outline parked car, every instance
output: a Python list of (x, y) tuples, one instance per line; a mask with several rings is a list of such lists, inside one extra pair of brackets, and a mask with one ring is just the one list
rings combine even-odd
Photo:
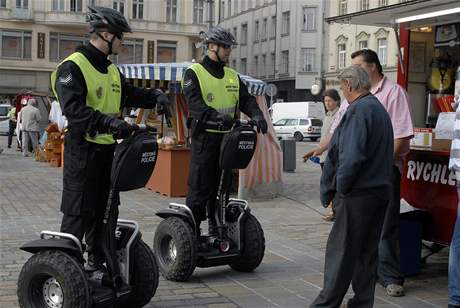
[(9, 126), (8, 112), (12, 109), (11, 105), (7, 104), (0, 104), (0, 135), (6, 135), (8, 134)]
[(308, 138), (312, 141), (316, 141), (321, 135), (322, 120), (315, 118), (284, 118), (286, 119), (281, 119), (275, 122), (273, 125), (278, 138), (280, 139), (284, 137), (293, 137), (297, 141), (301, 141), (305, 138)]

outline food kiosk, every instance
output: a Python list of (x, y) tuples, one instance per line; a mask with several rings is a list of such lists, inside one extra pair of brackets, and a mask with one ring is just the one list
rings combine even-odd
[[(166, 124), (162, 123), (151, 110), (141, 110), (136, 115), (136, 122), (147, 122), (158, 126), (160, 131), (163, 125), (165, 138), (172, 142), (160, 144), (159, 154), (156, 167), (147, 185), (149, 189), (170, 197), (184, 197), (187, 192), (187, 184), (190, 156), (190, 142), (189, 133), (186, 127), (187, 109), (187, 102), (181, 92), (180, 82), (186, 69), (193, 63), (184, 61), (184, 63), (126, 64), (118, 65), (119, 69), (132, 84), (150, 88), (160, 88), (174, 100), (171, 123), (173, 128), (166, 128)], [(281, 154), (281, 149), (271, 122), (267, 121), (269, 125), (268, 135), (258, 135), (258, 142), (255, 154), (249, 166), (244, 170), (239, 170), (239, 179), (238, 192), (240, 198), (247, 198), (255, 195), (274, 196), (282, 189)], [(246, 85), (250, 94), (254, 95), (260, 108), (268, 120), (270, 118), (265, 97), (265, 82), (240, 73), (240, 78)]]
[(411, 149), (406, 158), (401, 180), (401, 197), (414, 208), (422, 210), (426, 214), (423, 223), (423, 239), (443, 245), (449, 245), (457, 215), (457, 198), (455, 176), (448, 166), (452, 133), (440, 128), (452, 116), (447, 113), (454, 111), (450, 103), (454, 100), (455, 79), (460, 80), (460, 0), (412, 0), (364, 11), (326, 18), (327, 22), (385, 27), (393, 27), (400, 48), (397, 77), (397, 83), (408, 91), (412, 116), (415, 128), (415, 137), (411, 144)]

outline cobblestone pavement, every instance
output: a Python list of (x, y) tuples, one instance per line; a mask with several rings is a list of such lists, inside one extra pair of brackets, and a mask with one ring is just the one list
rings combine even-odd
[[(266, 253), (262, 265), (253, 273), (238, 273), (225, 266), (196, 270), (189, 282), (181, 283), (170, 282), (161, 278), (158, 290), (148, 307), (307, 307), (316, 296), (321, 288), (325, 246), (331, 225), (320, 218), (325, 211), (320, 205), (318, 198), (320, 167), (312, 163), (302, 164), (300, 160), (301, 154), (314, 145), (310, 142), (297, 143), (298, 160), (296, 173), (284, 173), (285, 190), (282, 197), (267, 201), (251, 202), (251, 208), (262, 224), (266, 239)], [(31, 255), (18, 249), (23, 243), (37, 238), (40, 230), (58, 230), (61, 217), (59, 210), (62, 184), (62, 168), (51, 168), (48, 164), (35, 162), (32, 158), (24, 158), (13, 149), (6, 149), (0, 156), (0, 308), (17, 307), (16, 284), (20, 268)], [(375, 307), (447, 307), (447, 248), (437, 255), (429, 258), (420, 275), (414, 278), (408, 278), (406, 284), (406, 297), (392, 298), (386, 296), (383, 289), (377, 285)], [(155, 229), (160, 220), (155, 214), (156, 210), (165, 207), (168, 202), (184, 200), (166, 198), (145, 189), (122, 194), (122, 204), (119, 217), (138, 221), (145, 241), (151, 246)], [(0, 137), (0, 146), (5, 147), (6, 137)]]

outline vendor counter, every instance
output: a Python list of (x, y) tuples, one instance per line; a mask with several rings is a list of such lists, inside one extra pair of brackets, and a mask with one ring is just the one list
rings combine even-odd
[(429, 147), (423, 148), (412, 147), (405, 160), (403, 171), (401, 178), (401, 198), (404, 198), (410, 205), (427, 213), (427, 219), (424, 223), (423, 239), (446, 245), (450, 244), (455, 222), (457, 215), (457, 206), (458, 202), (455, 176), (454, 172), (449, 170), (448, 167), (450, 152), (446, 151), (433, 150)]

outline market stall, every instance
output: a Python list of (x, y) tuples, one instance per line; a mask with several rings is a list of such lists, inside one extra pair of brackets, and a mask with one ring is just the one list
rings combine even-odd
[[(185, 196), (187, 191), (187, 180), (190, 156), (188, 131), (186, 127), (187, 105), (185, 98), (181, 93), (180, 83), (185, 71), (191, 62), (179, 63), (135, 64), (119, 65), (119, 69), (130, 82), (139, 86), (160, 88), (174, 100), (173, 112), (171, 121), (172, 127), (165, 130), (164, 135), (169, 136), (173, 142), (160, 147), (157, 165), (147, 186), (152, 190), (171, 197)], [(259, 134), (256, 152), (249, 166), (244, 170), (240, 170), (239, 183), (239, 196), (243, 198), (262, 195), (267, 196), (274, 196), (279, 193), (282, 187), (281, 168), (281, 150), (271, 122), (267, 121), (269, 125), (269, 133), (265, 135)], [(268, 109), (265, 99), (265, 82), (240, 74), (241, 79), (246, 85), (250, 93), (255, 96), (258, 103), (266, 118), (269, 119)], [(161, 127), (161, 122), (151, 110), (139, 110), (137, 114), (136, 122), (146, 121)]]
[(401, 198), (411, 206), (424, 212), (427, 219), (423, 220), (423, 239), (444, 245), (450, 244), (457, 211), (457, 198), (454, 173), (448, 170), (449, 151), (453, 128), (453, 124), (448, 122), (452, 117), (447, 113), (454, 111), (450, 103), (453, 101), (455, 88), (454, 84), (457, 77), (457, 87), (460, 87), (460, 1), (456, 0), (415, 0), (344, 15), (326, 18), (326, 22), (331, 22), (386, 27), (392, 27), (395, 31), (400, 49), (397, 80), (400, 85), (408, 91), (413, 122), (415, 127), (415, 137), (411, 143), (411, 150), (406, 158), (401, 181)]

